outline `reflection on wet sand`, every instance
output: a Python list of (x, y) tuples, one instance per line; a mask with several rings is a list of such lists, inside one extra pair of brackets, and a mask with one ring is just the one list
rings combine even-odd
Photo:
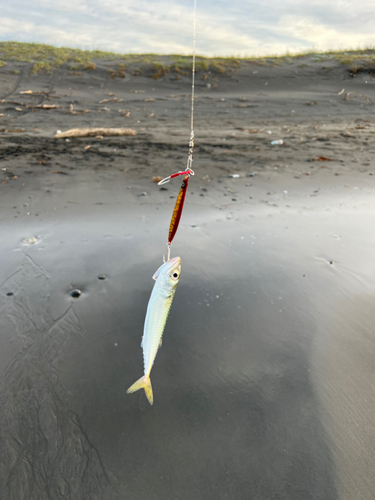
[[(94, 226), (87, 225), (84, 237), (90, 244), (76, 245), (80, 221), (59, 229), (58, 242), (53, 227), (49, 227), (43, 239), (43, 248), (36, 245), (19, 253), (15, 265), (21, 270), (6, 283), (15, 293), (1, 317), (9, 323), (3, 335), (19, 341), (18, 352), (6, 369), (1, 388), (1, 418), (6, 424), (2, 438), (3, 468), (1, 476), (11, 499), (33, 487), (42, 498), (74, 497), (78, 490), (81, 498), (167, 498), (173, 491), (177, 498), (188, 499), (197, 494), (210, 498), (241, 498), (246, 491), (260, 498), (336, 498), (333, 463), (310, 378), (309, 355), (315, 331), (308, 290), (301, 271), (306, 264), (293, 253), (290, 268), (285, 266), (285, 249), (296, 244), (296, 235), (290, 232), (276, 249), (271, 243), (280, 231), (272, 219), (260, 216), (256, 228), (253, 221), (226, 222), (226, 240), (221, 239), (223, 222), (210, 222), (210, 238), (214, 243), (202, 254), (199, 248), (202, 236), (199, 232), (181, 235), (179, 243), (186, 253), (184, 274), (166, 329), (163, 345), (153, 369), (156, 404), (152, 409), (142, 393), (126, 398), (126, 389), (138, 374), (141, 361), (140, 338), (155, 265), (149, 258), (147, 242), (162, 231), (156, 217), (149, 213), (148, 231), (134, 239), (124, 239), (118, 221), (96, 220)], [(254, 235), (257, 245), (232, 245), (241, 235), (249, 242)], [(84, 291), (77, 299), (70, 296), (73, 288)], [(96, 237), (107, 232), (119, 236)], [(104, 272), (107, 280), (97, 279)]]
[[(375, 442), (374, 427), (375, 401), (374, 363), (375, 349), (375, 337), (374, 333), (375, 315), (374, 305), (375, 297), (375, 290), (371, 290), (363, 280), (351, 278), (353, 286), (350, 294), (341, 291), (341, 297), (328, 300), (328, 304), (321, 308), (320, 333), (316, 339), (312, 363), (314, 370), (315, 389), (322, 407), (321, 419), (330, 441), (336, 467), (338, 489), (340, 493), (340, 499), (351, 500), (354, 492), (360, 492), (360, 498), (372, 500), (375, 489), (375, 478), (373, 472)], [(362, 293), (365, 289), (369, 290), (366, 294)]]
[(113, 498), (113, 487), (109, 488), (109, 478), (97, 451), (86, 435), (79, 418), (67, 405), (67, 391), (59, 381), (58, 367), (65, 344), (70, 336), (81, 334), (80, 321), (71, 304), (59, 318), (54, 318), (50, 310), (50, 294), (52, 293), (49, 273), (24, 251), (20, 259), (20, 268), (6, 284), (13, 289), (13, 297), (0, 312), (3, 343), (17, 343), (18, 352), (3, 372), (0, 382), (1, 429), (0, 444), (0, 484), (3, 499), (28, 498), (32, 499), (67, 498), (90, 498), (94, 499)]

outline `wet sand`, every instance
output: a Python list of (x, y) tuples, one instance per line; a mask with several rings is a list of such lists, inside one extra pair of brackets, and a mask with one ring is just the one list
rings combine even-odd
[[(2, 183), (0, 201), (1, 252), (0, 283), (0, 489), (3, 500), (36, 499), (189, 499), (372, 500), (375, 487), (374, 308), (374, 158), (373, 79), (368, 72), (354, 77), (340, 64), (307, 60), (268, 68), (249, 64), (230, 74), (213, 74), (197, 79), (195, 177), (191, 178), (183, 216), (171, 253), (182, 258), (182, 273), (160, 350), (151, 374), (155, 403), (151, 408), (142, 392), (126, 396), (126, 390), (142, 373), (143, 363), (140, 345), (146, 308), (153, 284), (152, 275), (161, 262), (171, 214), (181, 181), (175, 181), (162, 190), (151, 179), (185, 168), (189, 132), (189, 78), (152, 80), (148, 75), (111, 79), (103, 62), (93, 71), (75, 75), (63, 68), (50, 75), (29, 76), (27, 63), (15, 76), (11, 64), (0, 69)], [(84, 126), (131, 127), (138, 136), (55, 140), (55, 131)], [(58, 103), (57, 109), (43, 110), (29, 107), (31, 103)], [(29, 90), (48, 92), (33, 96), (18, 93)], [(271, 146), (271, 140), (283, 139), (282, 146)]]

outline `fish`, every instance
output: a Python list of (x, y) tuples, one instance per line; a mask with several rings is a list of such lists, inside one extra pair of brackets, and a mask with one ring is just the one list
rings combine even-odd
[(160, 266), (153, 276), (155, 283), (148, 303), (141, 346), (143, 350), (144, 368), (144, 375), (126, 390), (128, 394), (135, 392), (143, 388), (150, 404), (153, 405), (153, 392), (150, 377), (150, 373), (153, 366), (158, 349), (161, 347), (163, 334), (169, 313), (179, 280), (181, 271), (181, 261), (180, 257), (174, 257)]

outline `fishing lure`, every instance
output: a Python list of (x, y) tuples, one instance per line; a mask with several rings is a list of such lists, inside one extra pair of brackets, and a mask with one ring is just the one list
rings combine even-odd
[(189, 180), (189, 175), (186, 175), (181, 186), (176, 202), (174, 210), (172, 216), (169, 229), (168, 238), (168, 244), (171, 244), (176, 233), (178, 228), (183, 208), (187, 189)]
[(168, 316), (180, 277), (181, 267), (181, 261), (180, 257), (175, 257), (162, 265), (155, 273), (153, 277), (156, 281), (153, 288), (151, 296), (148, 303), (143, 335), (141, 346), (143, 350), (144, 366), (144, 375), (127, 390), (127, 393), (132, 393), (143, 388), (150, 404), (153, 405), (153, 394), (150, 377), (150, 373), (158, 350), (162, 343), (162, 337)]

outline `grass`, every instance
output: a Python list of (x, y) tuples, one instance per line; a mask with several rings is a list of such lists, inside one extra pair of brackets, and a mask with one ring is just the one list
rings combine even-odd
[(95, 69), (94, 59), (114, 59), (120, 57), (110, 52), (98, 51), (91, 51), (75, 49), (64, 47), (59, 48), (49, 45), (33, 43), (7, 42), (0, 42), (0, 52), (1, 56), (4, 61), (15, 61), (32, 63), (31, 74), (36, 74), (42, 72), (50, 73), (56, 68), (66, 63), (74, 63), (75, 69), (83, 69), (90, 70)]
[[(175, 54), (165, 56), (154, 54), (118, 54), (110, 52), (96, 50), (92, 51), (32, 43), (8, 42), (0, 42), (0, 68), (10, 61), (32, 63), (31, 74), (34, 75), (42, 72), (51, 73), (57, 68), (65, 65), (70, 71), (95, 70), (99, 60), (107, 60), (113, 66), (108, 71), (112, 78), (125, 78), (125, 68), (134, 75), (141, 74), (148, 74), (157, 80), (171, 74), (177, 79), (190, 74), (192, 69), (192, 57)], [(353, 73), (375, 67), (375, 48), (366, 48), (364, 49), (320, 52), (308, 51), (295, 54), (275, 55), (264, 57), (196, 57), (196, 73), (203, 72), (202, 79), (209, 72), (216, 74), (231, 74), (244, 64), (253, 64), (265, 67), (272, 67), (296, 62), (300, 59), (309, 58), (309, 62), (323, 62), (329, 60), (334, 60), (344, 65)], [(303, 67), (304, 61), (299, 67)]]

